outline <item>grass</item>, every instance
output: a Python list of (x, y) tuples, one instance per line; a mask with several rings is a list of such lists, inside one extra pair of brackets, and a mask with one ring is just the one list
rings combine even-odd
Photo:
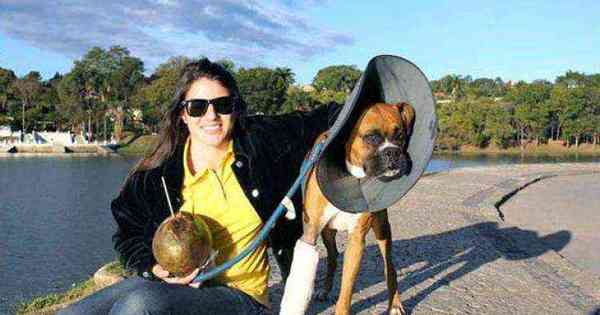
[[(48, 311), (59, 305), (67, 303), (72, 303), (95, 292), (102, 288), (95, 284), (93, 277), (74, 286), (66, 292), (60, 293), (52, 293), (42, 296), (36, 297), (28, 301), (24, 301), (17, 304), (14, 308), (17, 315), (21, 315), (33, 313), (38, 314), (44, 314)], [(127, 277), (133, 275), (130, 273), (125, 271), (120, 263), (115, 261), (108, 264), (106, 271), (113, 274)]]
[(93, 279), (89, 279), (76, 285), (65, 293), (53, 293), (43, 296), (36, 297), (27, 302), (20, 302), (16, 307), (15, 314), (20, 315), (41, 311), (50, 307), (69, 302), (73, 302), (96, 291), (97, 289)]
[(442, 154), (478, 155), (514, 155), (537, 156), (568, 156), (573, 155), (596, 156), (600, 156), (600, 145), (595, 147), (589, 144), (578, 147), (573, 146), (569, 147), (562, 146), (541, 144), (537, 146), (531, 145), (526, 146), (522, 151), (520, 147), (512, 147), (504, 149), (494, 147), (484, 148), (480, 148), (473, 146), (463, 146), (458, 150), (436, 150), (435, 153)]
[(128, 139), (128, 141), (123, 141), (121, 145), (117, 148), (117, 152), (121, 154), (128, 155), (142, 155), (146, 153), (153, 148), (156, 143), (159, 137), (155, 135), (143, 135), (138, 137)]

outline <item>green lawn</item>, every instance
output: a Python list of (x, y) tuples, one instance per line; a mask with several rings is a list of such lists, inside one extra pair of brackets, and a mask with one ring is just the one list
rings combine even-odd
[[(49, 311), (57, 306), (65, 303), (69, 304), (74, 302), (101, 289), (101, 287), (97, 286), (92, 278), (91, 278), (81, 283), (77, 284), (67, 291), (62, 293), (52, 293), (34, 298), (28, 301), (23, 301), (17, 304), (14, 308), (17, 315), (21, 315), (33, 313), (38, 314), (45, 314), (45, 311)], [(126, 273), (119, 262), (110, 262), (107, 270), (109, 273), (121, 276), (130, 276), (131, 274)]]

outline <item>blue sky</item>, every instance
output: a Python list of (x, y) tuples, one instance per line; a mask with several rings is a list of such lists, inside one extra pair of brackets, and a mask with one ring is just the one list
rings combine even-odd
[(87, 1), (0, 0), (0, 67), (14, 69), (19, 76), (36, 69), (47, 79), (56, 72), (68, 72), (75, 59), (79, 58), (92, 46), (124, 45), (145, 62), (148, 73), (170, 56), (179, 55), (195, 56), (206, 55), (213, 59), (230, 58), (241, 66), (282, 66), (292, 68), (298, 83), (310, 83), (318, 70), (328, 65), (351, 64), (363, 69), (370, 58), (378, 54), (393, 54), (402, 56), (416, 63), (431, 80), (451, 73), (484, 77), (501, 77), (506, 80), (553, 79), (569, 69), (589, 73), (600, 73), (600, 1), (500, 1), (301, 1), (290, 0), (268, 1), (212, 0), (195, 1), (173, 0), (132, 0), (125, 2), (115, 0)]

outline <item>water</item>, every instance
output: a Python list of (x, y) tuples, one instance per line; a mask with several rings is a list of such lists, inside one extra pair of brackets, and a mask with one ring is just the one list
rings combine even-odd
[(8, 314), (8, 306), (18, 301), (51, 292), (65, 291), (74, 283), (86, 279), (103, 264), (114, 259), (115, 255), (112, 249), (111, 236), (115, 229), (109, 205), (135, 159), (115, 157), (108, 158), (86, 157), (31, 157), (27, 158), (0, 158), (0, 314)]
[(521, 156), (517, 154), (482, 155), (438, 154), (433, 157), (428, 166), (426, 172), (436, 172), (443, 171), (453, 168), (500, 165), (511, 164), (525, 164), (548, 163), (584, 162), (600, 162), (600, 155), (591, 156), (589, 155), (579, 155), (575, 154), (560, 156), (547, 155), (527, 156)]
[[(88, 278), (101, 266), (107, 262), (115, 259), (111, 239), (115, 227), (109, 205), (111, 200), (115, 197), (121, 184), (129, 169), (137, 159), (118, 157), (87, 157), (62, 156), (56, 157), (0, 158), (0, 314), (8, 313), (10, 305), (33, 296), (65, 291), (72, 285)], [(444, 171), (450, 168), (502, 164), (554, 162), (600, 162), (600, 157), (536, 157), (503, 156), (491, 157), (479, 156), (441, 155), (434, 157), (428, 168), (428, 172)]]

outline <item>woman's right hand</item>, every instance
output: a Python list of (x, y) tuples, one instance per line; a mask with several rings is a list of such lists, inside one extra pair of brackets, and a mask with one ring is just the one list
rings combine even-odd
[(166, 282), (173, 284), (188, 285), (192, 287), (197, 288), (202, 284), (200, 283), (190, 283), (199, 273), (199, 268), (197, 268), (187, 275), (183, 277), (169, 277), (169, 272), (162, 267), (158, 264), (156, 264), (151, 268), (154, 275), (160, 278)]

